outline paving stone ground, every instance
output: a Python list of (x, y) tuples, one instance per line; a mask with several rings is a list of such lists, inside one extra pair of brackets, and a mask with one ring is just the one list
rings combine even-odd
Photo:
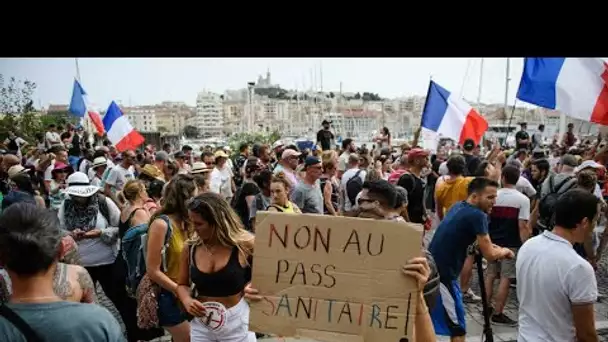
[[(599, 293), (606, 297), (601, 301), (595, 304), (596, 320), (596, 327), (600, 336), (600, 341), (604, 342), (608, 342), (608, 252), (601, 257), (596, 275)], [(481, 309), (481, 304), (466, 304), (467, 336), (467, 340), (474, 341), (481, 340), (481, 335), (483, 331), (483, 315)], [(517, 341), (517, 328), (492, 325), (492, 329), (494, 334), (495, 341), (499, 342), (504, 341)], [(515, 289), (511, 288), (504, 313), (513, 319), (517, 320), (518, 314), (518, 303)], [(106, 307), (117, 319), (120, 323), (124, 332), (124, 326), (117, 310), (101, 289), (101, 286), (97, 286), (98, 296), (100, 304)], [(263, 340), (269, 342), (288, 342), (292, 341), (307, 342), (313, 342), (315, 341), (304, 339), (297, 339), (271, 338)], [(470, 287), (479, 295), (479, 284), (477, 274), (475, 271)], [(170, 335), (166, 334), (165, 336), (153, 341), (171, 341)], [(424, 240), (429, 241), (432, 237), (432, 233), (426, 236)], [(449, 341), (449, 339), (445, 339), (439, 338), (438, 341)]]

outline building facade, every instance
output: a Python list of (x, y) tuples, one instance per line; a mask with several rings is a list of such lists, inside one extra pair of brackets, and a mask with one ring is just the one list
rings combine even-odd
[(186, 121), (187, 124), (198, 128), (200, 136), (205, 137), (221, 137), (225, 135), (224, 128), (224, 115), (223, 100), (221, 95), (208, 91), (204, 91), (197, 94), (196, 113)]

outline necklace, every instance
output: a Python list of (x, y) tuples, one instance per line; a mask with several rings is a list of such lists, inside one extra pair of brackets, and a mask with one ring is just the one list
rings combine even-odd
[(212, 248), (215, 246), (209, 246), (205, 244), (203, 244), (204, 247), (206, 252), (210, 255), (213, 256), (214, 254), (212, 250)]
[(57, 299), (60, 297), (54, 296), (47, 296), (33, 297), (15, 298), (11, 298), (10, 301), (15, 302), (30, 302), (42, 300), (53, 299)]

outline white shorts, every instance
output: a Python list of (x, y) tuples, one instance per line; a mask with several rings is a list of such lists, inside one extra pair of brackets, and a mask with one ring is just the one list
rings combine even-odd
[(191, 342), (256, 342), (256, 337), (254, 332), (249, 332), (248, 327), (250, 309), (248, 303), (243, 299), (236, 305), (226, 310), (224, 319), (225, 323), (219, 328), (213, 328), (212, 325), (203, 324), (204, 318), (194, 318), (190, 324), (191, 334), (190, 332)]

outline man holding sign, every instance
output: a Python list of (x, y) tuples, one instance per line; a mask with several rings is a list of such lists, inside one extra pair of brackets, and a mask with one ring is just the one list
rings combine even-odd
[(492, 180), (482, 177), (471, 180), (468, 189), (468, 198), (464, 201), (454, 204), (441, 222), (430, 244), (429, 249), (437, 265), (440, 277), (440, 299), (431, 314), (436, 334), (450, 336), (452, 341), (465, 341), (466, 330), (465, 323), (465, 313), (461, 290), (457, 280), (463, 267), (469, 245), (476, 242), (484, 258), (490, 261), (507, 258), (513, 258), (514, 254), (510, 249), (497, 246), (492, 243), (488, 233), (488, 221), (487, 214), (490, 213), (496, 200), (498, 183)]

